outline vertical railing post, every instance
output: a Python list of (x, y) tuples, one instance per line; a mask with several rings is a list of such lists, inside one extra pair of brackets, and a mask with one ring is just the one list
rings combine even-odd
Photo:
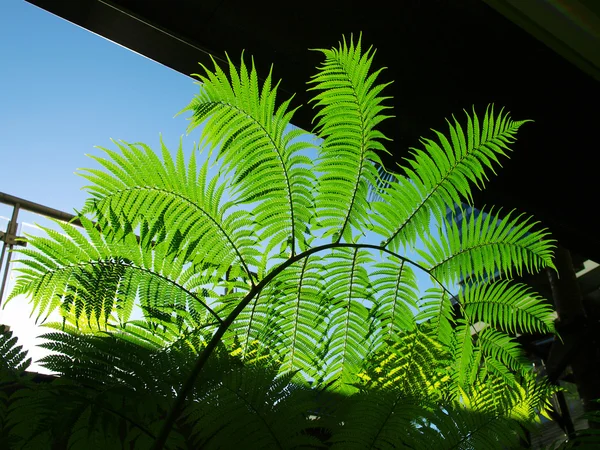
[[(18, 227), (18, 223), (17, 221), (20, 208), (20, 204), (16, 203), (13, 207), (13, 211), (5, 233), (0, 236), (0, 240), (4, 241), (0, 257), (0, 269), (3, 273), (2, 277), (2, 281), (0, 285), (0, 308), (1, 308), (9, 273), (12, 253), (12, 251), (16, 242)], [(8, 246), (8, 253), (6, 251)]]

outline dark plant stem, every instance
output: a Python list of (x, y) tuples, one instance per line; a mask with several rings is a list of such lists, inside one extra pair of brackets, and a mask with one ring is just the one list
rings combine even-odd
[[(186, 399), (193, 389), (194, 385), (206, 362), (221, 340), (223, 336), (234, 321), (244, 309), (261, 291), (271, 281), (282, 272), (293, 264), (316, 253), (330, 249), (341, 248), (366, 249), (377, 250), (391, 255), (428, 273), (427, 269), (415, 262), (380, 246), (367, 244), (340, 243), (336, 242), (315, 247), (292, 257), (273, 269), (257, 284), (253, 286), (248, 293), (229, 315), (222, 322), (198, 358), (191, 372), (178, 394), (169, 412), (153, 445), (152, 450), (162, 450), (175, 422), (183, 410)], [(447, 292), (443, 285), (438, 281), (439, 285)]]

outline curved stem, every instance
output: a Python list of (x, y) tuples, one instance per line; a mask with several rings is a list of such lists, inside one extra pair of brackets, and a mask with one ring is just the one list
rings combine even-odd
[[(332, 243), (314, 247), (300, 254), (293, 256), (269, 272), (260, 282), (253, 286), (248, 293), (223, 321), (198, 358), (191, 372), (181, 388), (151, 450), (162, 450), (173, 426), (183, 409), (186, 399), (193, 389), (195, 383), (208, 359), (230, 326), (244, 309), (264, 287), (289, 266), (313, 254), (330, 249), (341, 248), (367, 249), (378, 250), (391, 255), (422, 270), (431, 275), (428, 270), (419, 264), (388, 249), (380, 246), (369, 244), (339, 243)], [(446, 293), (453, 295), (434, 276), (433, 278)]]

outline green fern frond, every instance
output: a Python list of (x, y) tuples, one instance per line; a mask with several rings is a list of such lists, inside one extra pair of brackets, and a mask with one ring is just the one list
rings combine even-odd
[(381, 331), (378, 335), (378, 342), (384, 343), (403, 331), (413, 331), (416, 325), (415, 318), (418, 301), (418, 285), (414, 271), (410, 265), (391, 256), (387, 257), (383, 256), (374, 265), (374, 269), (370, 275), (375, 293), (375, 303), (370, 313)]
[(548, 302), (525, 285), (502, 280), (490, 283), (483, 283), (472, 286), (466, 284), (459, 294), (459, 301), (464, 307), (465, 315), (475, 322), (480, 321), (510, 333), (522, 332), (533, 333), (531, 332), (554, 333), (554, 317), (552, 308)]
[(419, 311), (415, 318), (416, 322), (426, 321), (433, 331), (434, 335), (443, 345), (450, 345), (452, 333), (452, 327), (455, 321), (453, 316), (452, 299), (449, 294), (445, 289), (438, 287), (434, 287), (428, 289), (420, 300), (418, 307)]
[[(257, 252), (255, 245), (258, 238), (253, 231), (253, 220), (247, 212), (236, 208), (233, 201), (224, 201), (226, 184), (220, 182), (219, 176), (210, 177), (208, 159), (198, 167), (194, 151), (186, 165), (181, 144), (178, 150), (175, 163), (166, 147), (162, 143), (162, 162), (157, 154), (144, 144), (129, 144), (116, 142), (120, 152), (101, 148), (108, 156), (104, 158), (92, 156), (105, 170), (88, 169), (80, 171), (81, 175), (93, 183), (86, 188), (92, 196), (87, 202), (81, 213), (109, 217), (116, 214), (115, 219), (125, 222), (133, 231), (139, 227), (141, 232), (149, 230), (148, 223), (160, 217), (165, 229), (178, 231), (180, 239), (176, 244), (177, 251), (181, 253), (185, 262), (206, 262), (218, 266), (216, 277), (220, 277), (234, 263), (243, 266), (248, 277), (250, 273), (249, 266), (257, 265)], [(146, 246), (150, 246), (154, 235), (145, 240)]]
[(530, 370), (531, 366), (530, 362), (526, 358), (522, 348), (511, 336), (491, 328), (487, 328), (477, 334), (477, 341), (485, 356), (484, 361), (495, 361), (494, 366), (489, 366), (490, 372), (494, 372), (501, 371), (497, 375), (509, 376), (510, 371), (517, 373), (521, 373), (526, 370)]
[(372, 325), (369, 319), (369, 309), (364, 305), (373, 303), (373, 289), (366, 266), (373, 262), (372, 255), (364, 250), (345, 248), (333, 250), (331, 254), (323, 256), (323, 264), (326, 269), (325, 277), (326, 289), (327, 325), (326, 337), (319, 349), (322, 359), (327, 362), (322, 383), (332, 383), (343, 392), (350, 389), (350, 385), (356, 381), (356, 372), (361, 366), (372, 344)]
[(382, 194), (384, 201), (372, 203), (377, 214), (373, 217), (376, 223), (374, 230), (384, 238), (384, 245), (396, 250), (404, 246), (412, 246), (418, 236), (423, 237), (428, 232), (431, 219), (435, 218), (438, 224), (442, 223), (448, 205), (460, 204), (464, 201), (471, 202), (471, 183), (482, 189), (490, 171), (494, 173), (500, 157), (507, 157), (508, 145), (514, 142), (516, 133), (526, 121), (513, 121), (508, 114), (499, 113), (496, 117), (492, 108), (487, 109), (481, 125), (475, 112), (472, 116), (467, 114), (466, 135), (457, 119), (452, 123), (448, 121), (450, 139), (435, 130), (440, 143), (429, 139), (421, 139), (425, 150), (413, 149), (413, 159), (409, 160), (409, 167), (402, 167), (409, 178), (398, 176)]
[(315, 117), (317, 121), (316, 133), (324, 139), (320, 149), (319, 159), (315, 170), (320, 173), (316, 198), (317, 220), (320, 226), (326, 229), (325, 236), (334, 235), (334, 240), (352, 242), (352, 226), (361, 229), (369, 214), (367, 200), (369, 189), (378, 185), (379, 175), (376, 167), (383, 166), (377, 152), (386, 152), (381, 142), (387, 138), (375, 128), (389, 116), (381, 114), (390, 107), (381, 105), (388, 98), (379, 95), (388, 84), (375, 84), (382, 70), (369, 73), (374, 55), (373, 50), (362, 51), (360, 37), (357, 43), (351, 38), (349, 43), (344, 39), (338, 48), (319, 50), (326, 57), (317, 74), (310, 81), (314, 86), (309, 89), (320, 91), (312, 100), (319, 109)]
[(474, 381), (475, 375), (479, 367), (480, 355), (473, 342), (472, 331), (470, 324), (463, 319), (458, 319), (454, 328), (451, 343), (452, 363), (454, 367), (453, 374), (455, 378), (456, 387), (464, 388), (471, 385)]
[(189, 131), (203, 123), (202, 142), (218, 150), (218, 159), (223, 170), (233, 174), (232, 184), (237, 193), (237, 201), (241, 204), (253, 204), (253, 219), (260, 225), (261, 241), (290, 242), (291, 253), (295, 255), (297, 242), (303, 239), (303, 234), (310, 217), (313, 204), (313, 190), (315, 178), (312, 169), (313, 162), (305, 152), (314, 146), (307, 141), (308, 135), (300, 129), (291, 129), (290, 122), (295, 110), (289, 110), (290, 99), (276, 107), (277, 86), (272, 87), (272, 76), (270, 72), (261, 88), (253, 62), (249, 70), (242, 59), (238, 70), (229, 58), (229, 76), (215, 63), (213, 72), (202, 65), (205, 75), (196, 75), (200, 80), (200, 92), (184, 111), (192, 111), (193, 115)]
[(465, 280), (480, 281), (493, 278), (499, 274), (512, 278), (513, 274), (522, 276), (524, 272), (535, 273), (546, 267), (554, 268), (552, 258), (554, 242), (547, 239), (549, 233), (545, 230), (537, 231), (533, 229), (536, 224), (522, 215), (513, 217), (511, 212), (501, 220), (494, 216), (492, 210), (488, 213), (482, 210), (477, 214), (471, 214), (462, 220), (460, 229), (455, 221), (446, 222), (445, 232), (440, 230), (439, 235), (434, 238), (430, 236), (425, 241), (425, 250), (419, 252), (431, 274), (443, 282), (450, 284)]
[[(35, 250), (23, 249), (18, 252), (26, 257), (19, 260), (23, 267), (19, 269), (21, 274), (9, 299), (21, 294), (27, 295), (32, 299), (33, 307), (44, 320), (50, 313), (58, 308), (64, 316), (103, 328), (114, 321), (113, 314), (117, 315), (116, 321), (126, 322), (136, 301), (143, 307), (162, 306), (178, 307), (193, 311), (207, 309), (208, 305), (198, 293), (212, 280), (204, 276), (193, 266), (184, 269), (186, 263), (179, 252), (169, 250), (178, 245), (178, 234), (172, 231), (167, 234), (160, 218), (141, 228), (139, 240), (133, 233), (130, 223), (121, 224), (113, 220), (109, 231), (103, 232), (82, 216), (85, 234), (71, 225), (58, 222), (63, 234), (44, 227), (48, 237), (28, 237)], [(162, 238), (152, 245), (152, 251), (148, 251), (149, 244), (158, 234), (151, 228), (156, 228)], [(83, 246), (79, 243), (87, 238), (88, 242)]]
[(24, 351), (22, 345), (17, 345), (17, 337), (13, 335), (12, 331), (8, 331), (4, 326), (0, 325), (0, 383), (6, 381), (6, 377), (8, 376), (12, 377), (21, 375), (25, 372), (31, 363), (31, 358), (27, 358), (27, 351)]

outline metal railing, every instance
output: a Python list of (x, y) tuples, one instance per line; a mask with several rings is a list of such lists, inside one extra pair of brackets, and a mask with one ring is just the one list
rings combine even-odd
[(80, 221), (73, 215), (59, 210), (8, 194), (0, 192), (0, 203), (12, 206), (13, 210), (7, 227), (5, 231), (0, 231), (0, 240), (2, 243), (2, 248), (0, 251), (0, 272), (2, 275), (2, 279), (0, 283), (0, 306), (1, 308), (10, 268), (12, 252), (15, 246), (23, 246), (27, 244), (17, 236), (18, 226), (18, 215), (21, 210), (31, 212), (65, 222), (69, 222), (81, 226)]

